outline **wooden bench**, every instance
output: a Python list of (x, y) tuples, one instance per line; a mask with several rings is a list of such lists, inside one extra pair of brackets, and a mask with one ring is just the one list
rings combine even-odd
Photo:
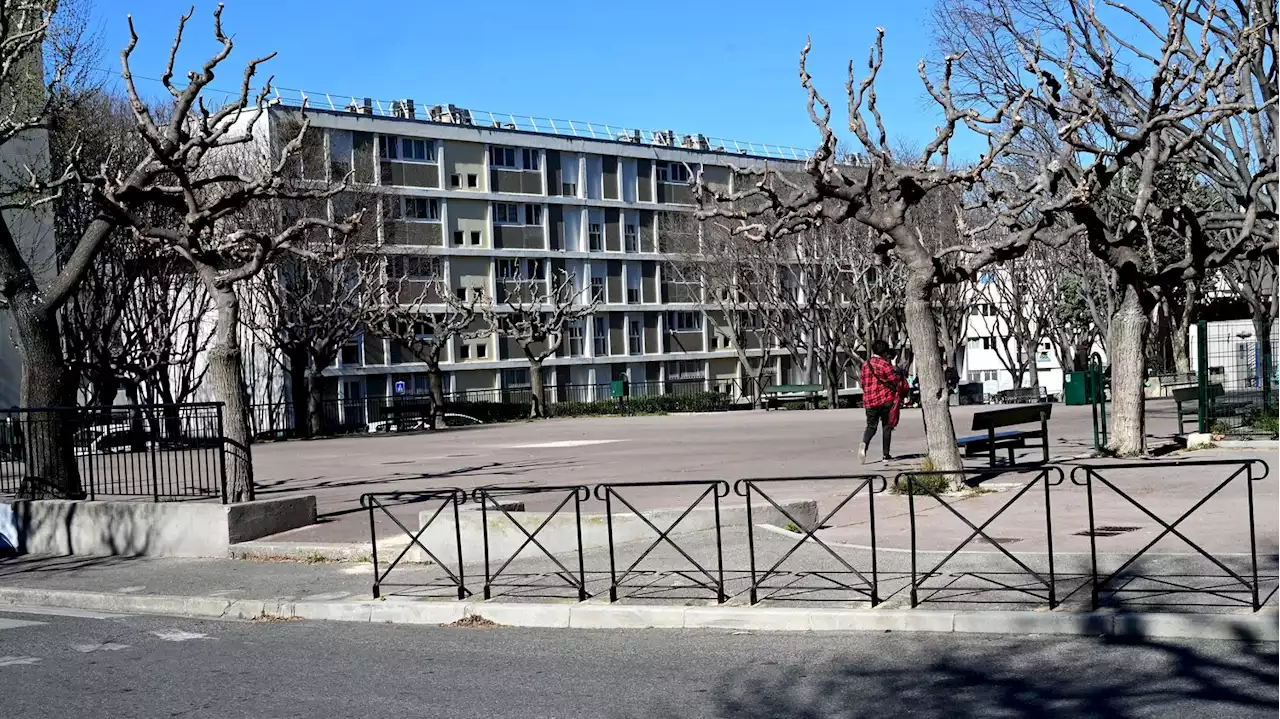
[(776, 409), (781, 402), (803, 400), (808, 408), (812, 409), (816, 408), (819, 394), (825, 389), (822, 385), (814, 384), (797, 384), (793, 385), (776, 385), (766, 388), (762, 394), (765, 400), (765, 409)]
[[(1014, 450), (1025, 447), (1027, 439), (1041, 439), (1043, 448), (1043, 462), (1049, 462), (1048, 429), (1047, 424), (1051, 415), (1052, 404), (1042, 403), (991, 410), (975, 413), (972, 424), (972, 430), (977, 431), (985, 430), (986, 434), (956, 438), (957, 446), (964, 448), (967, 457), (985, 452), (989, 453), (989, 464), (994, 467), (996, 463), (996, 450), (1001, 448), (1008, 449), (1010, 466), (1015, 463)], [(1041, 424), (1039, 430), (1014, 430), (997, 432), (998, 428), (1037, 423)]]

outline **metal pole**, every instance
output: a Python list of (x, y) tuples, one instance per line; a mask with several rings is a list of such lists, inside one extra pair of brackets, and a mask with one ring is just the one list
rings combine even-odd
[(1203, 434), (1210, 431), (1208, 364), (1207, 320), (1199, 320), (1197, 324), (1197, 364), (1198, 386), (1198, 431)]

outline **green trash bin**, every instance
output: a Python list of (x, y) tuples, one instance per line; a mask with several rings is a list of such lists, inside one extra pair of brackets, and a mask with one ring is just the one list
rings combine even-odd
[(610, 388), (611, 398), (620, 399), (628, 396), (629, 392), (628, 382), (624, 379), (610, 381)]
[(1072, 405), (1081, 406), (1089, 404), (1089, 371), (1073, 371), (1064, 376), (1064, 401), (1066, 405)]

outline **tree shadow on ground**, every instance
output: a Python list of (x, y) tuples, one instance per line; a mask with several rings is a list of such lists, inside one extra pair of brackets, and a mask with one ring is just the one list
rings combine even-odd
[(1277, 656), (1274, 644), (1257, 643), (1242, 635), (1240, 642), (1222, 642), (1218, 651), (1199, 645), (1149, 639), (1120, 640), (1108, 638), (1049, 640), (1010, 638), (955, 640), (939, 653), (937, 641), (917, 642), (905, 635), (894, 635), (879, 652), (839, 655), (824, 661), (785, 666), (768, 660), (726, 672), (706, 696), (713, 712), (666, 705), (636, 716), (667, 717), (717, 716), (741, 719), (801, 719), (911, 716), (926, 719), (981, 717), (1127, 718), (1142, 716), (1212, 716), (1216, 718), (1276, 715)]
[(439, 472), (400, 473), (378, 476), (331, 479), (316, 477), (308, 479), (284, 479), (255, 482), (255, 495), (260, 497), (264, 495), (357, 487), (375, 490), (380, 486), (399, 483), (424, 480), (443, 480), (462, 477), (491, 477), (518, 476), (541, 470), (563, 468), (573, 465), (571, 461), (561, 460), (536, 459), (510, 462), (490, 462), (460, 467)]

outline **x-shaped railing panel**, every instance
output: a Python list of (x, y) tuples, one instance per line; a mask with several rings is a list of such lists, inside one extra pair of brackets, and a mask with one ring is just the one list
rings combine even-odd
[[(665, 543), (673, 548), (706, 579), (706, 584), (695, 576), (685, 575), (698, 586), (715, 593), (718, 602), (723, 603), (726, 599), (724, 577), (722, 531), (720, 501), (730, 490), (728, 483), (720, 480), (703, 481), (666, 481), (604, 484), (594, 487), (594, 497), (605, 502), (610, 564), (610, 602), (617, 602), (618, 588), (654, 550)], [(628, 500), (619, 493), (619, 489), (672, 486), (705, 487), (700, 493), (665, 530), (660, 529)], [(671, 532), (683, 521), (709, 496), (713, 500), (716, 560), (715, 574), (691, 557), (687, 551), (669, 537)], [(657, 538), (620, 574), (617, 569), (613, 506), (614, 500), (620, 503), (657, 534)]]
[[(1091, 601), (1094, 609), (1100, 608), (1102, 591), (1147, 552), (1167, 536), (1173, 535), (1238, 583), (1251, 595), (1251, 605), (1254, 611), (1261, 609), (1258, 570), (1256, 524), (1253, 491), (1253, 483), (1269, 476), (1268, 464), (1258, 459), (1241, 460), (1193, 460), (1095, 465), (1075, 467), (1070, 474), (1072, 483), (1086, 488), (1088, 506), (1092, 583)], [(1180, 525), (1243, 474), (1246, 492), (1251, 566), (1251, 575), (1248, 580), (1177, 529)], [(1157, 515), (1101, 473), (1128, 470), (1155, 470), (1175, 467), (1233, 467), (1237, 468), (1188, 509), (1171, 522)], [(1165, 529), (1104, 578), (1099, 574), (1096, 537), (1094, 489), (1095, 479)], [(1214, 588), (1201, 591), (1219, 596), (1227, 594), (1224, 590)], [(1157, 591), (1167, 594), (1177, 591), (1163, 588)], [(1255, 467), (1261, 466), (1261, 474), (1255, 475)], [(1190, 587), (1181, 587), (1188, 592), (1197, 591)], [(1128, 592), (1140, 592), (1145, 590), (1124, 589)]]
[[(581, 503), (590, 498), (590, 491), (586, 486), (571, 485), (567, 486), (546, 486), (479, 487), (472, 491), (472, 499), (480, 505), (483, 531), (485, 578), (483, 592), (485, 599), (490, 599), (495, 580), (502, 575), (531, 543), (562, 572), (557, 575), (577, 591), (580, 602), (589, 596), (586, 587), (582, 532)], [(571, 570), (550, 550), (538, 539), (538, 535), (551, 525), (553, 519), (572, 501), (576, 539), (577, 572)], [(541, 522), (531, 533), (499, 500), (504, 496), (562, 493), (559, 503), (543, 517)], [(490, 509), (497, 509), (525, 538), (496, 571), (491, 571), (491, 550), (489, 526), (489, 513)], [(531, 586), (514, 584), (505, 586)]]
[[(458, 506), (466, 501), (466, 493), (457, 487), (415, 492), (365, 493), (360, 498), (361, 507), (368, 509), (371, 544), (371, 556), (374, 579), (372, 593), (375, 599), (380, 597), (382, 586), (391, 586), (385, 579), (415, 545), (442, 570), (456, 587), (459, 600), (464, 599), (470, 594), (465, 585)], [(441, 515), (448, 506), (452, 508), (457, 559), (457, 573), (452, 572), (448, 564), (421, 542), (421, 537)], [(410, 540), (384, 571), (380, 571), (375, 515), (375, 510), (381, 510)], [(397, 506), (413, 502), (437, 500), (442, 502), (427, 521), (423, 522), (417, 531), (410, 530), (389, 509), (384, 500), (395, 501)]]
[[(893, 483), (900, 487), (904, 481), (909, 505), (912, 580), (910, 594), (912, 607), (919, 606), (918, 590), (971, 542), (980, 537), (1046, 588), (1048, 602), (1051, 609), (1057, 605), (1056, 595), (1050, 487), (1062, 484), (1066, 478), (1058, 467), (1041, 467), (1033, 470), (1035, 476), (1002, 505), (980, 525), (975, 524), (952, 504), (917, 479), (923, 476), (970, 477), (987, 477), (1009, 473), (1010, 470), (999, 469), (993, 470), (925, 471), (899, 473)], [(1048, 574), (1047, 578), (1031, 568), (987, 533), (987, 528), (1038, 484), (1042, 486), (1044, 494)], [(917, 493), (930, 496), (972, 530), (969, 535), (927, 572), (918, 572), (917, 522), (916, 500)], [(1039, 597), (1033, 592), (1024, 588), (1011, 586), (1005, 588)]]
[[(821, 576), (836, 587), (867, 594), (873, 607), (878, 604), (877, 561), (875, 542), (874, 494), (884, 490), (887, 483), (882, 475), (855, 475), (851, 476), (832, 476), (746, 479), (737, 481), (733, 487), (735, 494), (746, 498), (746, 515), (748, 527), (748, 545), (751, 580), (749, 591), (750, 602), (755, 605), (759, 600), (759, 590), (764, 588), (770, 577), (781, 574), (780, 567), (806, 543), (813, 542), (864, 583), (862, 587), (844, 583), (831, 578), (829, 573), (811, 573)], [(842, 509), (865, 489), (867, 495), (870, 528), (871, 566), (869, 578), (851, 564), (815, 533), (823, 527)], [(855, 483), (853, 490), (824, 515), (808, 527), (771, 496), (761, 489), (761, 485), (804, 481), (838, 481)], [(764, 500), (785, 518), (801, 530), (803, 536), (766, 570), (762, 572), (757, 571), (752, 494)]]

